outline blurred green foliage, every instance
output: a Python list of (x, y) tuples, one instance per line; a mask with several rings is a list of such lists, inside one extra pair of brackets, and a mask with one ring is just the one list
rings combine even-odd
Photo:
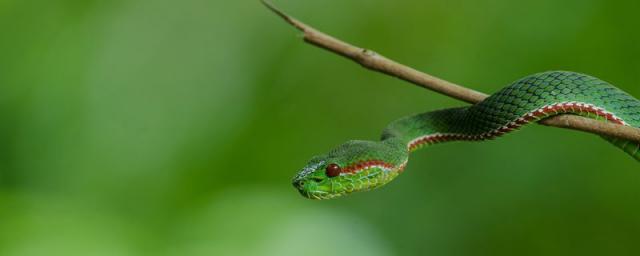
[[(302, 198), (290, 185), (290, 179), (307, 159), (349, 139), (376, 139), (387, 123), (404, 115), (463, 104), (397, 80), (367, 71), (348, 61), (302, 43), (294, 31), (255, 1), (186, 0), (115, 0), (0, 0), (0, 227), (0, 255), (590, 255), (633, 255), (640, 251), (640, 174), (637, 162), (593, 135), (537, 126), (493, 142), (444, 144), (414, 154), (406, 172), (390, 185), (378, 190), (332, 201), (313, 201)], [(546, 70), (570, 70), (591, 74), (610, 82), (636, 96), (640, 96), (640, 39), (637, 1), (573, 0), (562, 1), (454, 0), (406, 0), (302, 1), (280, 0), (275, 3), (293, 15), (329, 33), (438, 76), (490, 93), (525, 75)]]

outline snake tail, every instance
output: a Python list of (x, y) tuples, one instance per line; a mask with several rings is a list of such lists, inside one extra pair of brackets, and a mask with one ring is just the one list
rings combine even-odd
[[(452, 141), (482, 141), (497, 138), (527, 125), (549, 117), (561, 114), (574, 114), (602, 121), (640, 128), (640, 101), (606, 82), (591, 76), (567, 71), (551, 71), (528, 76), (517, 81), (497, 92), (481, 102), (471, 106), (437, 110), (405, 117), (391, 123), (384, 129), (380, 141), (348, 141), (325, 154), (313, 157), (308, 163), (293, 179), (293, 184), (303, 196), (313, 199), (326, 199), (338, 197), (360, 191), (366, 191), (385, 185), (404, 171), (411, 152), (430, 145)], [(602, 137), (637, 160), (640, 161), (640, 142), (631, 141), (609, 137)]]

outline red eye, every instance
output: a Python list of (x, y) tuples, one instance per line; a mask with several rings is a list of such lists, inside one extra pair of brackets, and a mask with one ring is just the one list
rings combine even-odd
[(333, 164), (329, 164), (326, 168), (326, 175), (329, 177), (335, 177), (339, 175), (341, 171), (341, 169), (337, 164), (331, 163)]

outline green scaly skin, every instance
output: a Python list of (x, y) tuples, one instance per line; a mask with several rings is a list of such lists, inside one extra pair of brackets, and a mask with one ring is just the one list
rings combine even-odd
[[(359, 191), (365, 191), (379, 187), (391, 181), (402, 172), (408, 160), (409, 153), (424, 146), (441, 142), (458, 140), (479, 141), (495, 138), (530, 123), (555, 115), (567, 113), (579, 115), (599, 120), (613, 122), (640, 128), (640, 101), (617, 88), (601, 80), (587, 75), (562, 71), (552, 71), (529, 76), (515, 82), (481, 102), (470, 107), (454, 108), (428, 112), (407, 117), (394, 121), (384, 130), (381, 141), (349, 141), (332, 150), (326, 154), (314, 157), (293, 179), (293, 184), (303, 196), (313, 199), (329, 199)], [(612, 138), (603, 137), (639, 161), (640, 161), (640, 143)], [(327, 171), (329, 164), (338, 165), (339, 173)]]

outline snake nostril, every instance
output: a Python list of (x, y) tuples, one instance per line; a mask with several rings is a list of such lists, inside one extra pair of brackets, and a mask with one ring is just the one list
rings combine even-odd
[(292, 184), (296, 187), (298, 188), (302, 188), (304, 186), (305, 182), (302, 180), (294, 180)]

